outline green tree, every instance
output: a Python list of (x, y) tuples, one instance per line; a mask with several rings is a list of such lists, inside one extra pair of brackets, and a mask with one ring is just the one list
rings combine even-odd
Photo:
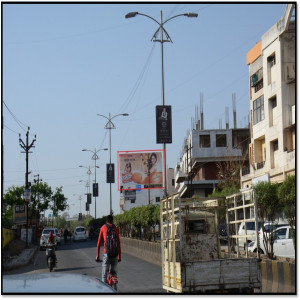
[(60, 188), (56, 188), (56, 190), (54, 194), (52, 195), (51, 199), (50, 208), (53, 212), (54, 216), (57, 216), (59, 211), (64, 211), (67, 207), (67, 198), (63, 195), (62, 191), (62, 187), (58, 187)]
[(295, 175), (291, 175), (293, 176), (288, 176), (284, 182), (279, 186), (278, 191), (278, 196), (280, 200), (280, 203), (283, 208), (284, 213), (288, 220), (291, 230), (294, 246), (295, 248), (295, 236), (294, 232), (295, 222), (296, 203), (295, 186), (296, 186), (295, 179)]
[(264, 227), (265, 222), (269, 222), (272, 224), (274, 223), (276, 215), (281, 212), (281, 207), (278, 199), (277, 192), (278, 184), (264, 181), (261, 181), (254, 186), (256, 193), (256, 199), (257, 203), (259, 220), (260, 220), (263, 232), (263, 241), (268, 257), (272, 259), (273, 257), (273, 245), (274, 241), (273, 234), (272, 230), (269, 235), (265, 230), (265, 225)]
[(44, 211), (48, 209), (50, 201), (51, 201), (52, 193), (51, 187), (45, 182), (40, 182), (31, 186), (31, 200), (29, 204), (29, 208), (31, 209), (33, 215), (37, 217), (39, 217), (39, 213)]

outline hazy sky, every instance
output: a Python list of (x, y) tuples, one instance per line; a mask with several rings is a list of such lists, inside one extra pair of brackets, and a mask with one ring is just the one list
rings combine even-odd
[[(165, 104), (172, 105), (173, 143), (167, 145), (167, 166), (174, 168), (179, 161), (184, 141), (191, 126), (191, 118), (195, 118), (195, 107), (200, 105), (200, 93), (203, 94), (204, 125), (206, 129), (219, 128), (220, 118), (225, 129), (225, 107), (229, 107), (230, 127), (232, 127), (232, 94), (236, 93), (237, 126), (243, 128), (248, 120), (249, 108), (249, 81), (245, 55), (260, 40), (262, 35), (284, 15), (285, 4), (218, 4), (206, 3), (180, 4), (175, 2), (168, 4), (98, 4), (2, 4), (3, 23), (2, 48), (2, 114), (4, 126), (2, 132), (3, 176), (4, 192), (11, 185), (22, 186), (25, 182), (25, 155), (19, 144), (19, 132), (25, 143), (27, 127), (30, 126), (30, 143), (36, 134), (36, 142), (29, 159), (30, 182), (37, 174), (54, 189), (61, 186), (70, 206), (70, 215), (78, 214), (80, 208), (79, 195), (82, 195), (81, 210), (85, 214), (87, 170), (78, 165), (92, 166), (91, 182), (94, 178), (94, 163), (91, 152), (82, 152), (83, 147), (92, 150), (109, 147), (109, 134), (105, 127), (107, 120), (96, 115), (113, 115), (128, 113), (128, 117), (119, 116), (114, 119), (116, 129), (112, 131), (112, 162), (117, 164), (117, 151), (163, 149), (163, 144), (156, 144), (155, 105), (162, 105), (161, 88), (161, 44), (150, 41), (159, 25), (148, 18), (139, 15), (131, 19), (124, 19), (128, 12), (136, 11), (150, 16), (159, 21), (161, 9), (164, 20), (178, 14), (189, 12), (198, 13), (198, 18), (177, 17), (164, 25), (173, 42), (164, 44)], [(106, 165), (109, 161), (109, 151), (99, 151), (97, 177), (100, 187), (97, 203), (97, 217), (109, 214), (109, 186), (106, 182)], [(119, 194), (116, 183), (112, 185), (114, 214), (119, 214)], [(91, 214), (94, 215), (94, 197), (91, 206)]]

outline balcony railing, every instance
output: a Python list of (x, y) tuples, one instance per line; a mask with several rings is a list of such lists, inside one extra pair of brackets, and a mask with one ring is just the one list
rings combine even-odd
[(265, 162), (264, 161), (262, 162), (257, 163), (257, 169), (262, 169), (264, 166)]
[(242, 170), (242, 176), (244, 176), (248, 174), (250, 174), (250, 168), (248, 167), (244, 168)]

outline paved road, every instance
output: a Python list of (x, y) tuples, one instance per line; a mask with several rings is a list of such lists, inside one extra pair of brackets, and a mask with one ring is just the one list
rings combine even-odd
[[(118, 265), (118, 276), (119, 280), (118, 289), (118, 293), (164, 293), (164, 291), (161, 287), (161, 267), (157, 265), (146, 262), (128, 254), (122, 252), (122, 260)], [(101, 278), (101, 263), (95, 262), (96, 250), (96, 241), (78, 242), (65, 245), (62, 240), (62, 245), (58, 246), (56, 253), (58, 261), (57, 268), (54, 269), (54, 272), (73, 273), (84, 274)], [(32, 264), (23, 268), (7, 272), (4, 274), (35, 273), (49, 272), (46, 263), (45, 251), (38, 251)], [(70, 292), (72, 292), (72, 288), (70, 286)]]

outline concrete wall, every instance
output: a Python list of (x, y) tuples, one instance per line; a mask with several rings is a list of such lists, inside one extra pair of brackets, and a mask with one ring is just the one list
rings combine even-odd
[(161, 243), (159, 242), (154, 243), (154, 242), (141, 241), (141, 240), (120, 237), (121, 243), (121, 251), (137, 257), (139, 258), (158, 265), (161, 265)]
[[(263, 259), (261, 263), (262, 283), (262, 293), (286, 293), (295, 294), (295, 264), (288, 261), (280, 261), (276, 260)], [(158, 265), (161, 265), (161, 246), (160, 242), (156, 242), (156, 243), (121, 237), (121, 246), (122, 252), (124, 252), (139, 258)]]

